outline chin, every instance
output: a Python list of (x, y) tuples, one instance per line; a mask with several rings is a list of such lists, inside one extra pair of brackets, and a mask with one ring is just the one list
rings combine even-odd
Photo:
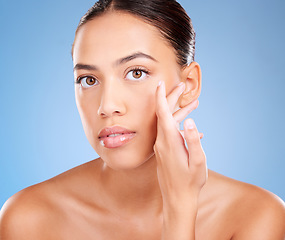
[(109, 151), (101, 154), (97, 152), (98, 154), (101, 158), (106, 164), (106, 165), (114, 170), (132, 170), (140, 167), (144, 164), (154, 156), (154, 153), (152, 149), (146, 153), (143, 154), (138, 152), (139, 151), (134, 151), (133, 153), (129, 151), (115, 151), (117, 150)]
[[(101, 143), (98, 139), (93, 136), (87, 136), (89, 142), (93, 148), (107, 166), (114, 170), (133, 170), (140, 167), (150, 160), (154, 156), (154, 152), (153, 147), (155, 143), (156, 137), (155, 133), (151, 135), (144, 136), (138, 135), (130, 141), (125, 144), (118, 147), (110, 148)], [(150, 139), (147, 141), (144, 139)]]

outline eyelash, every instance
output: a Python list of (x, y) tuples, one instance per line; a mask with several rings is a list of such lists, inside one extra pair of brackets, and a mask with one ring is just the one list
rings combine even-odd
[(74, 83), (77, 84), (81, 84), (81, 80), (84, 78), (89, 77), (93, 78), (97, 81), (98, 81), (95, 77), (88, 75), (82, 75), (84, 76), (79, 76), (75, 81)]
[[(150, 75), (148, 74), (151, 72), (146, 69), (141, 67), (134, 67), (132, 68), (128, 71), (126, 75), (132, 71), (141, 71), (145, 73), (146, 75)], [(97, 81), (98, 81), (95, 77), (88, 75), (83, 75), (85, 76), (80, 76), (76, 79), (75, 84), (81, 84), (81, 80), (84, 78), (89, 77), (93, 78)]]
[(151, 72), (146, 69), (142, 67), (135, 67), (131, 68), (127, 73), (126, 76), (132, 71), (141, 71), (145, 73), (147, 75), (151, 74), (149, 73)]

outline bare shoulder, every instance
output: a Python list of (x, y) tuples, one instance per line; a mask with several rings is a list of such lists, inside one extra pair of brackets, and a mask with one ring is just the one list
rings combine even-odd
[(276, 195), (262, 188), (246, 183), (229, 178), (211, 171), (209, 175), (212, 186), (216, 186), (216, 198), (226, 206), (227, 206), (227, 211), (234, 226), (234, 236), (232, 239), (236, 240), (251, 239), (260, 239), (269, 240), (273, 239), (278, 240), (285, 240), (285, 206), (283, 201)]
[(8, 199), (1, 209), (0, 218), (0, 240), (17, 239), (47, 239), (49, 235), (46, 235), (47, 231), (46, 227), (48, 222), (49, 215), (51, 214), (49, 202), (45, 198), (45, 194), (40, 184), (38, 185), (29, 187), (20, 191)]
[(13, 239), (17, 240), (24, 239), (36, 239), (40, 240), (51, 239), (56, 239), (60, 236), (53, 236), (53, 229), (61, 224), (62, 224), (65, 213), (65, 211), (68, 211), (67, 205), (72, 205), (76, 200), (76, 193), (78, 189), (82, 189), (80, 181), (84, 181), (83, 176), (87, 176), (88, 170), (93, 163), (91, 161), (67, 171), (57, 176), (45, 181), (26, 188), (20, 191), (8, 199), (1, 209), (0, 216), (0, 240)]

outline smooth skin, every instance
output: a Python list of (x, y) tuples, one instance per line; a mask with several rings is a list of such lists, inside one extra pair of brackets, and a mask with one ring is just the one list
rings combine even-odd
[[(129, 14), (116, 12), (110, 12), (92, 20), (81, 27), (76, 36), (73, 55), (75, 80), (85, 76), (93, 77), (94, 85), (75, 84), (76, 102), (85, 133), (91, 145), (100, 157), (63, 173), (51, 179), (24, 189), (10, 198), (2, 208), (0, 222), (0, 240), (14, 240), (35, 239), (39, 240), (112, 239), (135, 239), (224, 240), (285, 240), (285, 215), (284, 202), (275, 195), (258, 187), (231, 179), (207, 169), (206, 158), (200, 140), (201, 136), (192, 118), (184, 121), (184, 132), (179, 132), (178, 125), (192, 111), (198, 107), (198, 99), (201, 89), (201, 72), (199, 64), (194, 62), (183, 68), (179, 66), (173, 49), (160, 35), (156, 28)], [(100, 129), (118, 124), (137, 133), (129, 143), (117, 148), (109, 149), (101, 145), (98, 136)], [(140, 67), (138, 79), (133, 69)], [(150, 58), (137, 53), (147, 54)], [(132, 54), (133, 58), (124, 58)]]

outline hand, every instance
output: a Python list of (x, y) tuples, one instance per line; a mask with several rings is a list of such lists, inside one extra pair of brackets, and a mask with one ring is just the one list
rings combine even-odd
[[(157, 173), (163, 199), (163, 208), (171, 209), (175, 212), (183, 212), (193, 205), (197, 204), (199, 194), (201, 189), (206, 182), (207, 178), (207, 174), (206, 157), (201, 145), (200, 140), (201, 135), (198, 131), (193, 120), (189, 119), (185, 120), (184, 125), (184, 134), (179, 131), (179, 123), (192, 111), (198, 106), (198, 100), (194, 101), (188, 105), (178, 110), (172, 114), (179, 98), (185, 88), (184, 84), (178, 86), (166, 97), (164, 81), (157, 87), (156, 98), (157, 130), (157, 138), (154, 147), (157, 163)], [(185, 144), (185, 139), (188, 146), (188, 150)]]

